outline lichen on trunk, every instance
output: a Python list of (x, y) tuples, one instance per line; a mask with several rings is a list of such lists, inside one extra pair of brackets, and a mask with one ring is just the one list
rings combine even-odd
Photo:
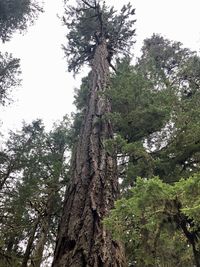
[(112, 238), (103, 225), (102, 220), (104, 217), (113, 206), (118, 193), (118, 183), (116, 161), (105, 149), (104, 144), (105, 140), (113, 137), (112, 126), (109, 120), (104, 119), (104, 115), (111, 110), (110, 102), (101, 94), (109, 85), (109, 64), (107, 59), (108, 53), (106, 41), (102, 40), (100, 44), (96, 47), (94, 57), (90, 63), (92, 68), (90, 80), (90, 92), (86, 114), (81, 128), (80, 137), (72, 158), (71, 169), (71, 182), (66, 194), (64, 205), (63, 214), (59, 229), (54, 259), (52, 267), (77, 267), (86, 266), (91, 267), (126, 266), (122, 247), (115, 241)]

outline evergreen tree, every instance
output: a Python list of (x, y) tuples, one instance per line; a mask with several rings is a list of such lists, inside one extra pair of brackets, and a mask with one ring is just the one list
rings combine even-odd
[(71, 137), (71, 133), (68, 120), (65, 120), (61, 123), (55, 126), (51, 132), (46, 133), (43, 125), (39, 119), (31, 124), (25, 124), (20, 132), (17, 133), (11, 132), (8, 140), (2, 153), (2, 160), (0, 164), (0, 168), (3, 179), (5, 174), (6, 178), (2, 184), (0, 209), (1, 213), (1, 222), (0, 247), (1, 255), (0, 266), (21, 266), (26, 267), (30, 265), (36, 266), (40, 266), (47, 246), (51, 247), (50, 253), (53, 249), (55, 241), (55, 229), (57, 226), (61, 210), (60, 208), (62, 199), (62, 189), (68, 178), (68, 165), (66, 153), (69, 149)]
[[(42, 9), (35, 0), (0, 0), (0, 40), (3, 42), (9, 41), (16, 30), (21, 32), (26, 29), (28, 24), (32, 24), (37, 17), (38, 13), (42, 11)], [(19, 59), (13, 58), (11, 54), (6, 53), (4, 54), (0, 52), (0, 105), (4, 105), (9, 100), (9, 94), (11, 89), (19, 84), (21, 80), (17, 77), (20, 73), (20, 68)]]
[(169, 41), (158, 35), (154, 35), (153, 37), (145, 41), (143, 49), (144, 53), (139, 63), (139, 67), (143, 72), (146, 78), (153, 81), (155, 90), (170, 90), (174, 96), (171, 103), (170, 119), (163, 130), (159, 134), (161, 141), (154, 135), (149, 138), (150, 143), (154, 142), (156, 148), (152, 154), (157, 162), (155, 174), (168, 181), (174, 181), (183, 176), (188, 177), (191, 173), (199, 170), (199, 125), (199, 94), (200, 78), (199, 74), (200, 58), (192, 51), (183, 47), (181, 43)]
[[(116, 67), (116, 73), (112, 76), (110, 88), (102, 94), (111, 100), (112, 112), (106, 114), (106, 118), (112, 120), (114, 135), (114, 139), (106, 140), (105, 147), (110, 154), (118, 158), (118, 165), (121, 181), (121, 192), (127, 192), (123, 196), (129, 197), (116, 203), (116, 207), (107, 221), (109, 228), (113, 233), (115, 238), (124, 241), (130, 266), (181, 266), (190, 266), (198, 263), (199, 253), (199, 246), (198, 201), (198, 183), (199, 175), (190, 176), (199, 170), (199, 84), (199, 57), (193, 52), (185, 48), (179, 43), (170, 41), (158, 35), (155, 35), (144, 41), (143, 54), (136, 64), (132, 67), (129, 57), (119, 61)], [(89, 93), (88, 87), (89, 77), (82, 79), (81, 89), (76, 92), (75, 103), (78, 109), (78, 113), (75, 117), (75, 134), (79, 133), (81, 119), (87, 110), (87, 97)], [(174, 186), (166, 184), (157, 179), (150, 180), (155, 174), (160, 175), (161, 179), (169, 183), (180, 180), (182, 176), (186, 178), (191, 177), (187, 180), (181, 181)], [(136, 182), (137, 175), (143, 178)], [(133, 193), (128, 190), (133, 185)], [(196, 188), (192, 187), (196, 184)]]
[(20, 66), (19, 63), (20, 60), (12, 57), (12, 55), (7, 53), (3, 55), (4, 54), (0, 53), (0, 105), (5, 105), (6, 101), (9, 101), (9, 91), (14, 87), (20, 84), (20, 80), (18, 77), (20, 73), (19, 66)]
[(39, 1), (31, 0), (0, 0), (0, 39), (4, 42), (10, 40), (13, 34), (16, 30), (22, 31), (26, 29), (28, 24), (32, 24), (36, 18), (39, 12), (43, 11), (37, 2)]
[(64, 21), (70, 31), (67, 36), (68, 40), (68, 44), (65, 49), (69, 64), (69, 69), (77, 72), (84, 63), (88, 63), (91, 68), (91, 70), (88, 80), (89, 88), (89, 92), (87, 100), (87, 106), (80, 130), (79, 139), (74, 149), (71, 165), (71, 180), (66, 195), (61, 223), (60, 223), (53, 265), (55, 267), (60, 266), (125, 266), (125, 261), (122, 248), (118, 243), (113, 241), (110, 235), (105, 229), (102, 223), (102, 219), (113, 206), (114, 201), (118, 194), (118, 181), (116, 163), (116, 159), (111, 156), (106, 150), (104, 144), (105, 140), (113, 137), (112, 125), (108, 119), (104, 118), (106, 113), (110, 112), (111, 108), (110, 102), (102, 93), (109, 87), (110, 83), (109, 74), (110, 76), (109, 66), (111, 66), (111, 60), (120, 53), (127, 53), (132, 43), (132, 38), (134, 34), (133, 26), (134, 22), (132, 18), (134, 11), (130, 4), (124, 6), (119, 14), (112, 8), (108, 8), (105, 4), (100, 1), (93, 0), (89, 1), (82, 0), (77, 2), (77, 7), (67, 6)]
[[(199, 202), (198, 197), (199, 185), (199, 99), (199, 57), (193, 52), (182, 47), (180, 43), (170, 41), (154, 34), (153, 38), (145, 39), (142, 56), (134, 67), (125, 61), (120, 64), (120, 70), (113, 79), (114, 86), (110, 92), (115, 113), (109, 115), (113, 122), (116, 135), (115, 141), (107, 141), (107, 149), (118, 156), (123, 188), (126, 188), (124, 198), (117, 202), (106, 223), (116, 239), (124, 240), (130, 266), (199, 266), (200, 253), (199, 255)], [(158, 174), (166, 183), (157, 178), (149, 179)], [(129, 190), (131, 185), (133, 189)]]
[(199, 112), (199, 57), (193, 52), (188, 49), (183, 48), (180, 43), (170, 41), (160, 36), (155, 35), (145, 41), (142, 56), (134, 66), (130, 66), (130, 60), (126, 59), (118, 64), (117, 71), (112, 80), (113, 86), (105, 93), (110, 97), (113, 108), (112, 112), (109, 116), (113, 123), (116, 139), (111, 142), (107, 142), (108, 150), (117, 155), (120, 160), (119, 165), (123, 180), (123, 186), (126, 188), (134, 183), (137, 176), (148, 178), (157, 175), (164, 180), (168, 182), (176, 181), (183, 177), (188, 177), (193, 173), (199, 171)]
[(200, 175), (197, 174), (187, 179), (183, 179), (173, 185), (167, 184), (163, 182), (157, 177), (147, 180), (138, 178), (136, 183), (128, 199), (123, 198), (116, 202), (115, 209), (111, 212), (110, 217), (105, 220), (105, 223), (112, 232), (115, 238), (123, 240), (126, 245), (130, 264), (137, 267), (170, 266), (174, 267), (179, 266), (200, 266), (200, 244), (199, 240), (200, 232), (199, 209), (199, 185)]

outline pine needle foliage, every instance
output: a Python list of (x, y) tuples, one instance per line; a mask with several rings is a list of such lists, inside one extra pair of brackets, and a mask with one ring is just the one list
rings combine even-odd
[(9, 93), (12, 88), (19, 85), (20, 83), (19, 75), (21, 72), (19, 68), (20, 66), (19, 61), (20, 63), (20, 60), (12, 57), (12, 55), (7, 53), (4, 54), (0, 53), (0, 105), (5, 105), (8, 100), (9, 102)]
[(109, 53), (109, 63), (117, 53), (127, 54), (134, 42), (132, 38), (135, 34), (135, 30), (133, 27), (135, 20), (133, 16), (135, 12), (130, 3), (122, 7), (119, 13), (112, 7), (106, 6), (104, 1), (99, 0), (77, 0), (77, 6), (67, 5), (63, 19), (63, 23), (67, 26), (68, 30), (67, 38), (69, 43), (65, 46), (63, 46), (68, 62), (68, 67), (69, 71), (73, 71), (76, 73), (81, 68), (84, 63), (91, 63), (97, 46), (102, 40), (106, 40)]
[(0, 0), (0, 38), (3, 42), (8, 41), (9, 41), (13, 34), (16, 30), (23, 31), (27, 28), (28, 25), (33, 24), (34, 20), (38, 17), (38, 13), (42, 11), (42, 9), (36, 0)]

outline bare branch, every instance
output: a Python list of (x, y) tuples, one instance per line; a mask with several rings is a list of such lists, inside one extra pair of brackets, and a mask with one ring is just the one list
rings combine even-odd
[(83, 0), (81, 1), (90, 8), (95, 9), (95, 6), (90, 5), (87, 1)]

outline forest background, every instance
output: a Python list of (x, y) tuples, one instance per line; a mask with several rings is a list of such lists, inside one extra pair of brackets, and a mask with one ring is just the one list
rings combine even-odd
[[(120, 178), (122, 179), (121, 192), (124, 198), (117, 203), (115, 209), (105, 223), (113, 232), (114, 237), (124, 242), (127, 249), (129, 265), (144, 266), (161, 266), (165, 264), (188, 266), (191, 262), (199, 266), (199, 202), (198, 198), (199, 192), (199, 119), (199, 58), (197, 54), (183, 47), (180, 43), (169, 40), (158, 35), (154, 35), (144, 41), (141, 57), (132, 65), (128, 57), (116, 64), (117, 73), (112, 77), (112, 88), (104, 93), (112, 100), (113, 112), (107, 116), (114, 124), (115, 140), (105, 143), (108, 153), (118, 157)], [(80, 90), (76, 90), (75, 103), (78, 111), (74, 116), (73, 125), (66, 115), (61, 122), (57, 122), (50, 131), (46, 131), (41, 119), (37, 119), (30, 123), (24, 123), (20, 131), (10, 131), (7, 143), (2, 145), (1, 156), (1, 188), (3, 196), (1, 204), (2, 216), (1, 256), (4, 264), (21, 264), (26, 267), (28, 261), (35, 266), (40, 266), (42, 261), (48, 262), (50, 255), (45, 255), (47, 246), (54, 246), (57, 225), (60, 215), (60, 205), (62, 201), (64, 188), (69, 178), (68, 171), (69, 167), (67, 159), (70, 151), (79, 133), (80, 122), (86, 108), (87, 100), (87, 78), (83, 78)], [(19, 61), (6, 55), (6, 60), (11, 60), (11, 69), (17, 74)], [(1, 102), (4, 107), (7, 100), (2, 93)], [(162, 252), (168, 246), (168, 254)], [(170, 240), (170, 234), (174, 234), (174, 239)], [(158, 175), (162, 181), (157, 178), (149, 179)], [(13, 78), (14, 85), (19, 82)], [(143, 235), (148, 242), (144, 244)], [(130, 186), (134, 186), (133, 190), (129, 191)], [(174, 255), (174, 248), (178, 249)]]

